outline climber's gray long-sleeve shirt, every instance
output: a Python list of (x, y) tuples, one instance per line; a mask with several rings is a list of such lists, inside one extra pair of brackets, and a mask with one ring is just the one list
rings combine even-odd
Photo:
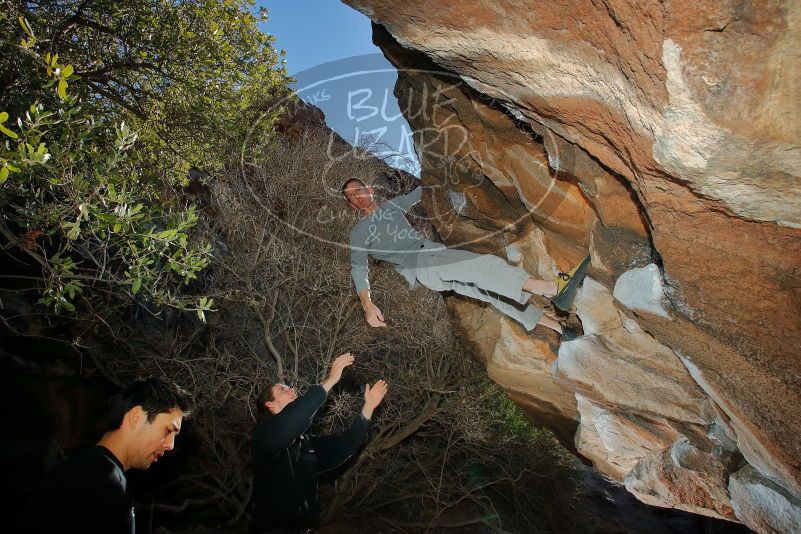
[(422, 188), (418, 187), (409, 193), (389, 200), (383, 203), (369, 216), (363, 219), (351, 229), (349, 241), (351, 253), (351, 273), (357, 292), (369, 287), (368, 274), (368, 256), (395, 264), (395, 268), (409, 283), (412, 288), (415, 284), (415, 277), (412, 271), (415, 266), (418, 251), (426, 245), (443, 248), (441, 244), (428, 240), (423, 234), (413, 228), (405, 217), (405, 213), (415, 204), (421, 200)]
[(499, 257), (489, 254), (479, 254), (459, 249), (448, 249), (445, 245), (426, 239), (423, 234), (413, 229), (406, 219), (405, 214), (421, 197), (421, 187), (410, 193), (382, 203), (373, 213), (355, 225), (350, 234), (351, 260), (351, 272), (357, 292), (369, 287), (368, 276), (368, 255), (395, 264), (395, 268), (408, 282), (412, 289), (418, 282), (436, 291), (450, 291), (489, 303), (508, 316), (518, 321), (528, 330), (535, 328), (543, 314), (543, 309), (528, 303), (531, 294), (522, 289), (530, 276), (525, 270), (510, 265)]

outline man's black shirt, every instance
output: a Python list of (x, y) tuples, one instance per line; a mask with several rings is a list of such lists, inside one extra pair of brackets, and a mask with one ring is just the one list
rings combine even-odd
[(262, 532), (280, 528), (304, 529), (316, 526), (319, 514), (318, 474), (338, 467), (356, 452), (363, 441), (369, 428), (369, 422), (361, 413), (356, 417), (350, 428), (340, 435), (328, 436), (313, 436), (305, 433), (312, 421), (314, 415), (327, 398), (326, 390), (320, 385), (313, 385), (307, 393), (287, 405), (277, 414), (268, 416), (255, 427), (252, 437), (254, 471), (254, 520), (251, 532)]
[(134, 518), (133, 499), (128, 487), (122, 464), (107, 448), (97, 445), (78, 453), (55, 467), (35, 493), (18, 519), (18, 531), (28, 533), (76, 532), (87, 533), (134, 533)]

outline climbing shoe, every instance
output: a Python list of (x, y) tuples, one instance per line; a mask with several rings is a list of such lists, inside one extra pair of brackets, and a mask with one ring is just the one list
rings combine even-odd
[(590, 256), (586, 256), (574, 269), (567, 273), (560, 272), (557, 276), (557, 294), (551, 300), (554, 305), (559, 309), (565, 311), (569, 310), (573, 303), (578, 289), (583, 281), (588, 266), (590, 262)]

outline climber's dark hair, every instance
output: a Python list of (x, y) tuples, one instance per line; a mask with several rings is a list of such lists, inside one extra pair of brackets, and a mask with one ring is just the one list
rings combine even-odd
[(152, 377), (133, 381), (128, 387), (111, 399), (109, 407), (104, 423), (103, 432), (115, 431), (121, 427), (125, 414), (136, 406), (140, 406), (147, 415), (147, 420), (150, 424), (159, 413), (167, 413), (171, 410), (176, 408), (182, 411), (184, 416), (188, 416), (192, 409), (192, 403), (190, 395), (184, 390), (175, 384), (162, 379)]

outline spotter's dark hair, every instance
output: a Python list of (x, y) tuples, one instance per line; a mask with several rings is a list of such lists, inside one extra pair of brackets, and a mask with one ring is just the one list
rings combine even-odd
[(279, 383), (271, 383), (265, 388), (260, 392), (256, 399), (256, 407), (258, 412), (263, 415), (272, 415), (272, 413), (265, 405), (265, 403), (274, 401), (275, 399), (273, 389)]
[(104, 432), (114, 431), (121, 427), (125, 414), (136, 406), (140, 406), (147, 415), (147, 420), (150, 424), (159, 413), (166, 413), (176, 408), (182, 411), (184, 416), (189, 416), (193, 406), (191, 396), (185, 390), (174, 384), (163, 379), (150, 377), (136, 380), (116, 396), (111, 399), (110, 404), (104, 423)]

